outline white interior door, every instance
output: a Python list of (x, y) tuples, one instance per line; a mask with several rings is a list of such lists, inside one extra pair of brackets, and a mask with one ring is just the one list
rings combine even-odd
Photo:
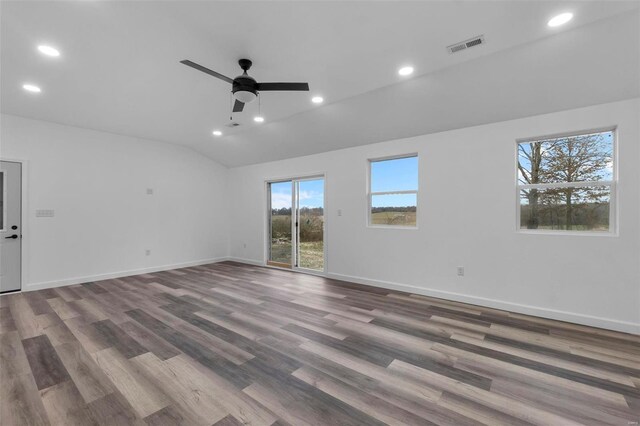
[(0, 281), (0, 292), (21, 290), (21, 253), (22, 235), (21, 212), (21, 164), (16, 162), (0, 161)]

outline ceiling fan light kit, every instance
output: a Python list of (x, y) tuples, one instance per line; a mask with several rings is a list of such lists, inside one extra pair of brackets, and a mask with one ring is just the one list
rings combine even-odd
[(238, 76), (233, 80), (232, 87), (232, 92), (235, 99), (243, 103), (249, 103), (255, 100), (258, 94), (256, 88), (257, 84), (256, 80), (248, 75), (247, 72), (250, 68), (252, 64), (252, 61), (245, 59), (239, 59), (239, 65), (243, 71), (242, 75)]
[(257, 98), (260, 91), (309, 91), (309, 87), (308, 83), (282, 83), (278, 82), (272, 83), (260, 83), (246, 73), (252, 67), (252, 61), (248, 59), (241, 59), (237, 62), (244, 73), (232, 79), (189, 60), (183, 60), (181, 63), (220, 79), (229, 83), (232, 85), (232, 93), (235, 100), (232, 111), (235, 112), (241, 112), (245, 104), (252, 102)]

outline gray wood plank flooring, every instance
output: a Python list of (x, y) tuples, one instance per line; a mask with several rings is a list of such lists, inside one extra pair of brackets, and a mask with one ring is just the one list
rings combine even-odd
[(0, 424), (5, 425), (325, 425), (637, 425), (640, 420), (640, 336), (626, 334), (313, 276), (229, 262), (30, 292), (0, 296)]

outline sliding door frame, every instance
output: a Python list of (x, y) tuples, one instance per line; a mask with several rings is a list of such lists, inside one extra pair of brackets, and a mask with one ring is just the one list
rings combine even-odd
[(300, 226), (294, 226), (295, 238), (295, 244), (293, 244), (295, 260), (293, 267), (294, 270), (307, 273), (325, 275), (327, 271), (327, 223), (326, 194), (326, 179), (325, 175), (313, 175), (311, 176), (297, 178), (293, 180), (294, 186), (294, 207), (295, 209), (294, 222), (298, 223), (300, 219), (299, 214), (299, 201), (297, 197), (299, 190), (299, 184), (304, 181), (323, 180), (323, 269), (319, 270), (304, 268), (299, 266), (299, 259), (300, 249), (299, 245), (300, 237)]
[[(270, 180), (265, 182), (267, 207), (266, 222), (266, 242), (265, 265), (267, 266), (285, 269), (293, 269), (294, 263), (294, 254), (295, 249), (294, 232), (295, 217), (294, 210), (296, 205), (295, 182), (293, 179), (279, 179), (277, 180)], [(271, 260), (271, 247), (272, 239), (271, 232), (272, 228), (271, 223), (272, 218), (271, 193), (270, 188), (272, 184), (290, 182), (291, 182), (292, 203), (291, 206), (291, 223), (292, 227), (291, 232), (291, 264), (288, 264)]]
[[(328, 245), (327, 241), (328, 231), (327, 198), (327, 181), (325, 172), (319, 172), (305, 175), (298, 175), (291, 177), (269, 178), (264, 181), (264, 204), (267, 208), (265, 216), (264, 229), (265, 246), (264, 257), (264, 265), (273, 268), (291, 270), (309, 274), (326, 276), (328, 269)], [(297, 196), (298, 182), (323, 179), (323, 255), (324, 259), (323, 266), (323, 270), (314, 270), (297, 266), (299, 250), (298, 246), (299, 238), (299, 227), (295, 226), (298, 220), (298, 203)], [(271, 207), (270, 184), (275, 183), (289, 182), (291, 180), (292, 188), (292, 219), (291, 223), (292, 243), (292, 265), (277, 262), (270, 261), (271, 230)]]

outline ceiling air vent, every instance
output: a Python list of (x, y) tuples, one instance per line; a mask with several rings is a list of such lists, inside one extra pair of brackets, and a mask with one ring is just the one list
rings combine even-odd
[(447, 45), (447, 50), (452, 54), (472, 47), (480, 45), (485, 43), (483, 34), (482, 35), (448, 46)]

